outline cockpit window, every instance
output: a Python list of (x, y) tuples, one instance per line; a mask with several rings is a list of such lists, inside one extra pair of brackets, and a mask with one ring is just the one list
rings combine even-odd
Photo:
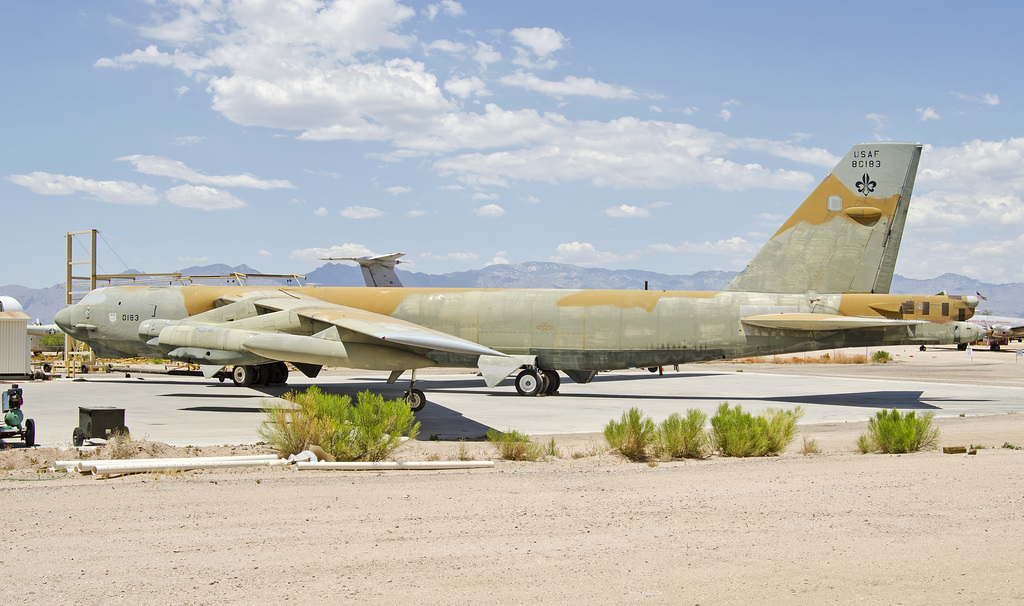
[(105, 299), (105, 295), (102, 292), (103, 289), (95, 289), (87, 294), (79, 303), (84, 305), (88, 305), (97, 304), (101, 302)]

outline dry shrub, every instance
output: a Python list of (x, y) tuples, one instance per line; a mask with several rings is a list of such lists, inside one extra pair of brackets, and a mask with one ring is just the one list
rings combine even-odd
[(486, 432), (486, 438), (494, 445), (501, 459), (517, 461), (535, 461), (542, 457), (544, 453), (541, 447), (530, 439), (529, 435), (513, 430), (502, 432), (491, 429)]
[(130, 459), (134, 457), (138, 450), (134, 444), (128, 432), (120, 430), (115, 430), (110, 434), (106, 445), (104, 448), (106, 458), (111, 459)]

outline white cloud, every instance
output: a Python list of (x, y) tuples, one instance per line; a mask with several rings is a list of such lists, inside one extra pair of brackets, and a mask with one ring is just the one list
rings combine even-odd
[(646, 217), (650, 217), (651, 213), (648, 209), (624, 204), (617, 207), (608, 208), (603, 211), (607, 216), (615, 218), (625, 218)]
[(274, 256), (271, 252), (264, 249), (261, 249), (257, 251), (257, 255), (258, 254), (262, 256)]
[(442, 2), (428, 5), (425, 10), (428, 20), (433, 21), (439, 13), (443, 13), (450, 17), (461, 16), (465, 14), (465, 10), (460, 3), (453, 0), (443, 0)]
[(192, 208), (207, 211), (238, 209), (247, 206), (245, 202), (228, 192), (202, 185), (181, 185), (167, 190), (166, 197), (170, 203), (187, 208)]
[(758, 164), (739, 164), (725, 158), (731, 151), (753, 151), (819, 165), (834, 166), (836, 158), (824, 150), (758, 139), (731, 139), (721, 134), (685, 124), (622, 118), (608, 122), (570, 122), (557, 115), (540, 116), (531, 111), (507, 112), (489, 106), (489, 112), (476, 122), (453, 126), (449, 134), (457, 137), (488, 138), (496, 144), (511, 148), (500, 152), (463, 154), (439, 159), (433, 164), (442, 176), (452, 175), (472, 185), (505, 185), (511, 180), (563, 181), (588, 180), (598, 186), (668, 188), (702, 185), (727, 190), (762, 188), (808, 190), (817, 180), (806, 172), (781, 169), (772, 170)]
[(752, 254), (757, 251), (758, 245), (749, 242), (739, 236), (715, 242), (706, 241), (701, 243), (695, 243), (685, 242), (679, 245), (659, 244), (650, 245), (649, 249), (662, 253), (685, 253), (690, 254), (694, 253), (720, 255)]
[(499, 217), (505, 214), (505, 210), (501, 206), (494, 204), (488, 204), (473, 210), (476, 215), (483, 217)]
[(466, 99), (472, 96), (488, 96), (492, 95), (483, 80), (477, 77), (461, 78), (457, 78), (453, 77), (446, 81), (443, 86), (446, 91), (460, 98)]
[(220, 187), (244, 187), (268, 190), (282, 188), (294, 189), (296, 187), (286, 180), (265, 180), (246, 174), (217, 176), (204, 174), (188, 167), (182, 162), (159, 156), (132, 155), (117, 158), (118, 161), (127, 161), (133, 164), (137, 172), (150, 175), (168, 177), (196, 184), (212, 185)]
[(599, 252), (591, 243), (574, 242), (559, 244), (556, 248), (556, 255), (550, 259), (554, 262), (565, 263), (587, 266), (610, 264), (621, 260), (619, 256), (613, 253), (607, 252)]
[(537, 204), (541, 202), (541, 200), (535, 196), (531, 195), (526, 196), (522, 199), (526, 202), (533, 204)]
[(961, 100), (986, 105), (995, 106), (1001, 104), (998, 95), (990, 93), (985, 93), (978, 96), (972, 96), (954, 91), (950, 91), (952, 95)]
[(939, 120), (940, 118), (939, 114), (931, 107), (925, 108), (917, 108), (916, 111), (921, 117), (921, 122), (932, 120)]
[(298, 249), (291, 252), (289, 258), (310, 264), (315, 264), (327, 257), (339, 258), (346, 257), (353, 257), (374, 256), (375, 253), (362, 244), (346, 243), (339, 246), (338, 245), (327, 248), (316, 247), (314, 248)]
[(717, 114), (723, 121), (727, 122), (731, 119), (732, 113), (727, 109), (721, 109)]
[(41, 172), (33, 172), (28, 174), (14, 175), (6, 177), (11, 182), (28, 188), (35, 193), (45, 195), (69, 195), (75, 193), (82, 193), (101, 201), (114, 204), (140, 206), (154, 205), (158, 202), (159, 196), (154, 188), (125, 181), (97, 181), (74, 176)]
[(972, 141), (953, 147), (927, 147), (923, 152), (915, 187), (915, 193), (908, 219), (913, 224), (929, 227), (948, 225), (968, 226), (1013, 225), (1024, 225), (1024, 137), (998, 141)]
[(485, 200), (495, 200), (500, 199), (498, 195), (493, 193), (479, 192), (475, 192), (470, 198), (476, 201)]
[(357, 220), (374, 218), (382, 216), (384, 213), (380, 210), (372, 207), (356, 206), (351, 206), (339, 211), (341, 215), (347, 218)]
[(539, 57), (545, 57), (551, 53), (560, 50), (564, 45), (566, 38), (559, 32), (550, 28), (520, 28), (514, 29), (510, 32), (510, 36), (518, 43), (526, 47)]
[(188, 92), (189, 92), (190, 88), (187, 86), (181, 86), (175, 89), (174, 89), (177, 94), (179, 98)]
[(653, 105), (652, 105), (648, 107), (648, 111), (652, 112), (653, 113), (658, 113), (658, 114), (662, 113), (662, 109), (660, 107)]
[(721, 104), (722, 107), (735, 107), (741, 105), (741, 103), (737, 100), (733, 99), (729, 99)]
[(428, 211), (424, 209), (412, 209), (406, 212), (406, 216), (413, 218), (418, 218), (427, 215)]
[(171, 142), (172, 145), (179, 146), (190, 146), (201, 142), (206, 139), (206, 137), (200, 136), (180, 136), (174, 138)]
[(464, 262), (469, 262), (477, 260), (480, 256), (474, 253), (460, 252), (449, 253), (442, 255), (440, 255), (429, 252), (419, 254), (420, 258), (428, 260), (443, 261), (450, 260)]
[(560, 82), (544, 80), (531, 73), (517, 72), (499, 79), (501, 83), (510, 86), (515, 86), (557, 97), (572, 95), (580, 95), (611, 99), (627, 99), (636, 98), (636, 94), (629, 88), (600, 82), (590, 78), (579, 78), (572, 76), (567, 76)]
[(477, 49), (474, 55), (474, 59), (479, 63), (481, 67), (485, 69), (489, 65), (497, 62), (501, 60), (501, 54), (490, 45), (479, 41), (477, 41)]
[[(434, 170), (473, 185), (506, 185), (513, 179), (548, 181), (588, 180), (600, 186), (631, 187), (711, 186), (729, 190), (756, 187), (804, 189), (816, 181), (808, 173), (730, 162), (728, 154), (734, 151), (760, 151), (790, 159), (826, 156), (826, 152), (769, 141), (737, 140), (687, 124), (624, 117), (611, 121), (572, 120), (560, 114), (529, 109), (506, 110), (492, 103), (477, 111), (463, 111), (458, 102), (489, 93), (482, 78), (453, 76), (442, 85), (426, 64), (406, 58), (380, 59), (382, 49), (409, 48), (416, 41), (399, 30), (416, 12), (391, 0), (366, 0), (360, 11), (345, 11), (346, 4), (296, 3), (292, 4), (196, 3), (172, 11), (157, 9), (153, 27), (159, 40), (188, 40), (163, 50), (153, 47), (96, 63), (124, 67), (146, 64), (164, 65), (203, 78), (214, 109), (236, 124), (297, 132), (301, 140), (379, 141), (391, 146), (391, 150), (370, 155), (390, 163), (431, 156)], [(529, 73), (519, 73), (510, 81), (552, 94), (625, 98), (637, 96), (633, 90), (587, 78), (568, 77), (560, 81), (547, 81)], [(545, 61), (566, 45), (566, 37), (552, 28), (521, 28), (509, 33), (514, 43), (531, 57)], [(491, 45), (474, 39), (473, 59), (485, 68), (503, 58)], [(208, 178), (191, 182), (227, 187)], [(196, 180), (202, 173), (188, 169)], [(435, 2), (443, 10), (455, 7)]]
[(459, 54), (467, 52), (468, 48), (465, 44), (442, 39), (439, 39), (425, 45), (424, 47), (428, 52), (434, 50), (453, 54)]
[(396, 195), (408, 193), (412, 191), (412, 188), (404, 186), (392, 186), (394, 187), (389, 187), (383, 190), (394, 195)]
[(328, 212), (326, 208), (324, 207), (320, 207), (313, 211), (314, 216), (321, 217), (327, 216)]
[(490, 261), (485, 264), (485, 266), (498, 265), (505, 265), (510, 264), (510, 261), (507, 259), (508, 251), (498, 251), (495, 255)]

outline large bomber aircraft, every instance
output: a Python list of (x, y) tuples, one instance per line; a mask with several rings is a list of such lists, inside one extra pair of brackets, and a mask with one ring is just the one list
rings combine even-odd
[(522, 396), (556, 392), (561, 371), (578, 383), (587, 383), (601, 370), (647, 367), (856, 346), (924, 345), (971, 342), (985, 335), (982, 329), (967, 322), (978, 303), (977, 297), (888, 295), (922, 148), (912, 144), (872, 143), (855, 145), (723, 292), (613, 290), (267, 287), (219, 286), (121, 286), (96, 289), (76, 304), (58, 312), (55, 321), (69, 336), (89, 344), (100, 357), (153, 356), (200, 364), (208, 377), (231, 365), (236, 384), (284, 383), (289, 362), (311, 378), (325, 365), (391, 371), (390, 383), (407, 370), (413, 371), (406, 397), (414, 411), (425, 405), (424, 393), (415, 388), (415, 369), (434, 366), (479, 368), (489, 387), (516, 371), (515, 386)]

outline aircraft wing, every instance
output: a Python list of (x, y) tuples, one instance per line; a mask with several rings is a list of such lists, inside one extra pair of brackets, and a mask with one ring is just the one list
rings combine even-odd
[(750, 316), (741, 319), (741, 323), (749, 325), (764, 328), (804, 332), (833, 331), (925, 324), (923, 320), (906, 320), (877, 317), (846, 316), (827, 314), (797, 313), (781, 313)]
[[(148, 320), (139, 325), (142, 336), (154, 337), (150, 343), (171, 351), (180, 348), (205, 354), (212, 365), (231, 362), (233, 356), (253, 355), (272, 360), (319, 366), (328, 365), (377, 370), (402, 370), (436, 365), (427, 355), (435, 351), (478, 356), (505, 356), (502, 353), (462, 338), (399, 319), (283, 291), (233, 299), (222, 299), (222, 307), (184, 320)], [(241, 307), (255, 306), (259, 314), (231, 321), (226, 320), (233, 305)]]
[[(395, 344), (417, 349), (475, 355), (505, 355), (494, 350), (464, 339), (410, 322), (367, 311), (325, 302), (320, 300), (303, 297), (296, 299), (267, 299), (256, 301), (260, 307), (288, 310), (318, 325), (337, 327), (342, 341), (365, 341), (369, 339), (385, 345)], [(305, 305), (295, 306), (295, 300), (307, 302)]]

